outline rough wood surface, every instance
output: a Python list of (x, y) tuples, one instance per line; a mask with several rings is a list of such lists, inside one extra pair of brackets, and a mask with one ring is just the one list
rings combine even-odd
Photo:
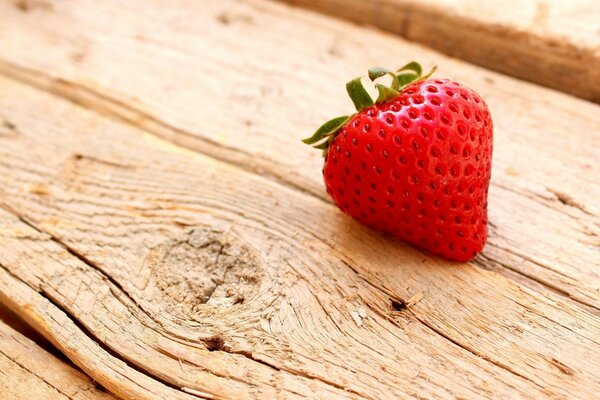
[(86, 2), (52, 3), (24, 11), (7, 3), (0, 4), (0, 22), (2, 26), (0, 68), (5, 74), (69, 98), (95, 110), (119, 118), (189, 148), (242, 167), (326, 200), (320, 173), (322, 159), (318, 153), (300, 145), (298, 141), (326, 119), (346, 112), (352, 107), (343, 90), (345, 81), (374, 65), (396, 65), (413, 58), (443, 67), (438, 75), (458, 79), (476, 89), (488, 102), (495, 122), (495, 148), (490, 205), (491, 233), (486, 251), (475, 263), (519, 280), (538, 290), (547, 290), (563, 295), (598, 313), (600, 308), (600, 219), (598, 171), (600, 140), (600, 107), (459, 62), (393, 37), (277, 4), (257, 1), (176, 1), (172, 8), (157, 2), (151, 7), (107, 1), (98, 4)]
[[(597, 106), (454, 61), (389, 36), (264, 2), (207, 1), (160, 4), (54, 2), (26, 11), (1, 4), (0, 71), (13, 79), (0, 78), (0, 226), (0, 299), (38, 329), (83, 370), (120, 397), (316, 398), (592, 398), (600, 389), (600, 320), (598, 312), (598, 195), (596, 153), (600, 123)], [(472, 264), (454, 264), (428, 256), (350, 221), (325, 200), (318, 172), (322, 159), (297, 141), (325, 118), (349, 108), (343, 96), (343, 81), (374, 63), (388, 65), (417, 52), (426, 61), (444, 65), (445, 73), (472, 85), (488, 100), (496, 121), (496, 158), (490, 207), (492, 227), (490, 243), (483, 256)], [(90, 111), (57, 98), (55, 94), (76, 101)], [(585, 137), (587, 146), (580, 149), (574, 137)]]
[(54, 349), (50, 343), (34, 329), (28, 325), (13, 312), (6, 307), (0, 304), (0, 321), (12, 329), (31, 340), (43, 348), (54, 354), (59, 355), (60, 358), (61, 353)]
[[(227, 164), (178, 148), (146, 134), (17, 83), (0, 79), (0, 106), (14, 129), (2, 134), (0, 150), (0, 183), (2, 187), (0, 297), (103, 386), (123, 396), (123, 379), (138, 390), (180, 390), (183, 399), (186, 392), (224, 398), (280, 397), (361, 398), (457, 397), (588, 398), (599, 390), (600, 319), (577, 308), (530, 292), (501, 276), (468, 264), (449, 264), (370, 231), (340, 215), (333, 206), (321, 200)], [(424, 297), (407, 310), (400, 306), (421, 291)], [(148, 392), (136, 392), (139, 398), (151, 398)], [(157, 380), (154, 387), (141, 378)]]
[[(97, 388), (93, 382), (85, 375), (63, 360), (46, 351), (36, 343), (7, 324), (4, 320), (6, 314), (0, 309), (0, 392), (5, 400), (53, 399), (62, 400), (104, 400), (115, 399), (111, 395)], [(17, 322), (20, 329), (28, 329)]]
[(466, 0), (283, 0), (289, 3), (315, 10), (363, 24), (369, 24), (439, 50), (449, 55), (463, 59), (496, 71), (534, 82), (596, 102), (600, 102), (600, 2), (593, 0), (542, 0), (538, 1), (524, 0), (492, 1)]

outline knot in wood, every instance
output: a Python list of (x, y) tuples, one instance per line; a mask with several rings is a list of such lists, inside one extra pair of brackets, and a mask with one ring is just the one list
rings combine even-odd
[(226, 308), (240, 304), (251, 298), (257, 293), (264, 271), (264, 266), (255, 252), (238, 234), (225, 230), (201, 227), (189, 230), (152, 249), (145, 259), (145, 266), (151, 269), (151, 278), (154, 288), (154, 300), (162, 302), (170, 314), (185, 318), (204, 311), (212, 312), (216, 308)]

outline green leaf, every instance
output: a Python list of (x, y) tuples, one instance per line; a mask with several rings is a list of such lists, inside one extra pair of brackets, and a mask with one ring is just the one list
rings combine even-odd
[(302, 140), (305, 144), (312, 144), (316, 143), (325, 137), (333, 134), (336, 132), (349, 120), (350, 116), (342, 116), (330, 120), (325, 123), (310, 137)]
[(414, 61), (413, 60), (396, 71), (399, 72), (408, 70), (413, 71), (419, 76), (422, 74), (422, 68), (420, 64)]
[(369, 70), (369, 78), (373, 81), (385, 75), (389, 75), (392, 77), (392, 81), (390, 87), (396, 90), (400, 87), (400, 83), (396, 74), (392, 71), (385, 68), (379, 67), (374, 67)]
[(404, 86), (418, 79), (420, 75), (416, 75), (414, 72), (410, 71), (412, 72), (404, 72), (398, 75), (398, 78), (399, 88)]
[(360, 77), (352, 80), (347, 83), (346, 87), (348, 94), (353, 102), (357, 111), (361, 112), (360, 111), (373, 105), (374, 103), (371, 97), (364, 87), (361, 81)]
[(399, 95), (400, 93), (396, 90), (381, 84), (377, 84), (375, 85), (379, 93), (378, 97), (376, 101), (378, 103), (382, 103), (392, 99)]
[(389, 74), (393, 76), (395, 76), (395, 75), (392, 71), (385, 68), (379, 67), (374, 67), (370, 69), (369, 68), (368, 75), (372, 82), (373, 81), (387, 74)]

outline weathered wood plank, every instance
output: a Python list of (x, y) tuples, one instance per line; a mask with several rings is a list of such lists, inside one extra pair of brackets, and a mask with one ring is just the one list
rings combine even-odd
[(61, 357), (61, 353), (58, 351), (34, 329), (27, 324), (9, 309), (1, 305), (0, 306), (0, 321), (6, 325), (34, 342), (47, 351)]
[(45, 350), (32, 340), (17, 331), (0, 319), (0, 391), (3, 399), (12, 400), (43, 399), (104, 400), (115, 399), (111, 395), (97, 388), (95, 384), (88, 377), (65, 362)]
[(494, 1), (460, 0), (283, 0), (288, 3), (305, 7), (356, 22), (371, 25), (426, 45), (448, 54), (494, 70), (600, 103), (600, 2), (592, 0), (578, 0), (570, 1), (552, 0), (536, 1), (524, 0)]
[[(524, 290), (502, 276), (467, 264), (452, 264), (425, 255), (394, 240), (385, 238), (336, 213), (335, 207), (315, 197), (210, 158), (190, 152), (26, 86), (0, 78), (0, 108), (12, 129), (0, 135), (0, 201), (9, 211), (1, 211), (0, 298), (40, 330), (84, 370), (112, 391), (119, 387), (119, 380), (111, 381), (111, 365), (105, 356), (95, 363), (87, 351), (64, 340), (66, 329), (74, 329), (72, 318), (121, 359), (166, 384), (223, 397), (342, 398), (491, 398), (589, 398), (599, 391), (600, 319), (577, 308)], [(396, 312), (392, 307), (421, 292), (424, 297), (408, 309)], [(49, 316), (58, 313), (62, 319), (49, 326)]]
[(320, 173), (321, 157), (300, 144), (298, 140), (327, 118), (345, 112), (351, 107), (342, 90), (345, 80), (375, 64), (394, 65), (411, 58), (442, 65), (441, 74), (461, 80), (479, 91), (489, 104), (495, 123), (495, 153), (490, 202), (491, 229), (488, 247), (475, 264), (495, 270), (538, 290), (549, 290), (588, 306), (595, 313), (600, 309), (600, 219), (597, 157), (600, 146), (600, 107), (459, 62), (392, 37), (320, 16), (261, 1), (217, 1), (189, 2), (178, 0), (173, 7), (155, 3), (150, 7), (136, 4), (75, 2), (57, 3), (23, 12), (7, 3), (0, 5), (1, 43), (0, 72), (73, 99), (97, 111), (119, 117), (171, 141), (245, 168), (325, 199)]
[(205, 397), (185, 393), (179, 390), (175, 390), (137, 371), (118, 358), (114, 358), (99, 345), (100, 341), (89, 336), (67, 315), (46, 297), (32, 288), (1, 266), (0, 271), (0, 302), (9, 307), (47, 338), (96, 381), (115, 394), (118, 398), (127, 399), (165, 399), (192, 400)]

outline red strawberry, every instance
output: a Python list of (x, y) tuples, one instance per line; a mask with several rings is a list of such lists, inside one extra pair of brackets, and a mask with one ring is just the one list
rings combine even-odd
[(445, 79), (437, 80), (427, 79), (431, 74), (421, 78), (421, 67), (413, 62), (395, 72), (380, 68), (371, 69), (368, 74), (372, 81), (388, 74), (393, 79), (390, 86), (376, 84), (380, 96), (374, 103), (358, 78), (349, 82), (346, 86), (358, 112), (350, 116), (336, 118), (326, 123), (310, 138), (303, 140), (308, 144), (314, 144), (325, 152), (325, 162), (323, 172), (326, 188), (336, 205), (349, 215), (371, 227), (391, 234), (403, 240), (452, 260), (463, 261), (469, 260), (482, 250), (487, 237), (487, 196), (490, 179), (493, 130), (491, 117), (486, 105), (479, 95), (465, 86)]

